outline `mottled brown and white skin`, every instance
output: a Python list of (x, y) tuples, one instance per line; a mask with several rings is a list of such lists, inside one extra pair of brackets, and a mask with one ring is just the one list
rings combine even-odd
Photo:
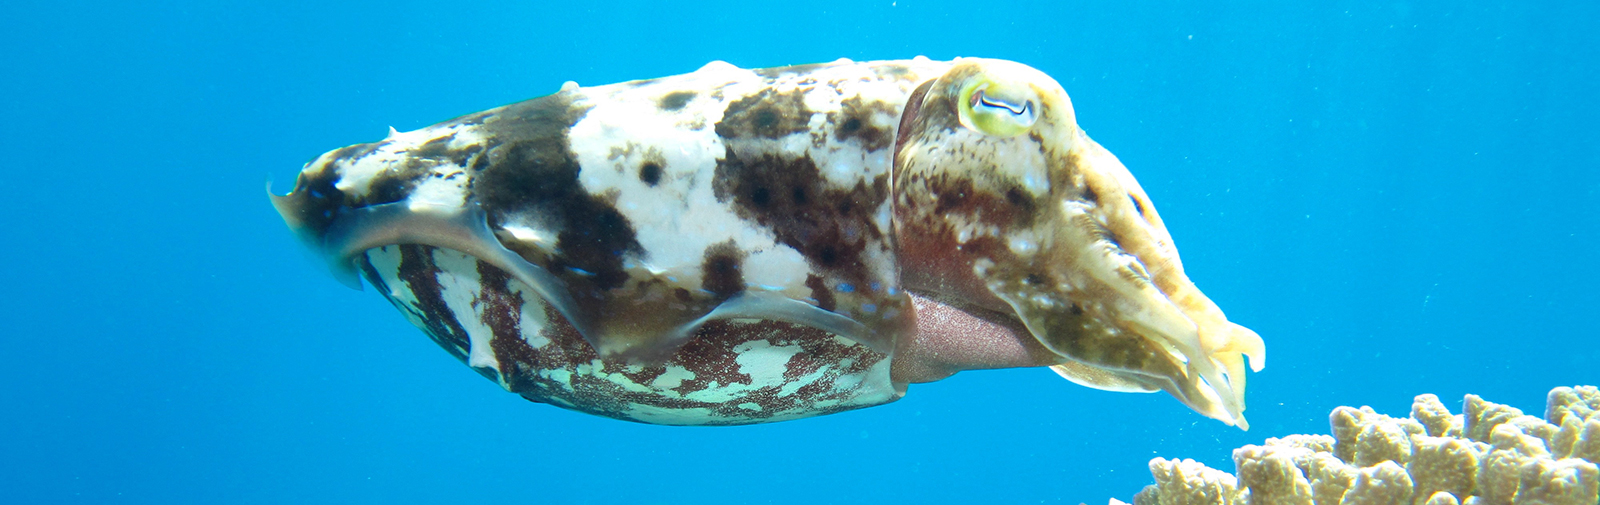
[(1047, 366), (1073, 382), (1111, 391), (1166, 391), (1204, 415), (1243, 427), (1245, 358), (1259, 371), (1265, 351), (1257, 334), (1232, 323), (1189, 281), (1154, 206), (1122, 164), (1078, 129), (1070, 102), (1058, 82), (1029, 67), (1006, 61), (965, 58), (943, 63), (919, 58), (905, 61), (851, 62), (749, 70), (716, 61), (691, 74), (595, 87), (566, 86), (554, 94), (329, 152), (306, 165), (290, 195), (271, 197), (287, 223), (353, 288), (364, 278), (439, 345), (491, 380), (530, 400), (624, 420), (677, 425), (751, 424), (815, 416), (895, 401), (910, 383), (935, 381), (961, 370)]

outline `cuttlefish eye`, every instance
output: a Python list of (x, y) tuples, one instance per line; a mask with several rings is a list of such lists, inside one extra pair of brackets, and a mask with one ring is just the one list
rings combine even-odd
[(1001, 137), (1013, 137), (1028, 131), (1038, 118), (1038, 97), (1026, 83), (1002, 83), (987, 79), (975, 79), (962, 88), (958, 107), (960, 122), (965, 127), (989, 135)]

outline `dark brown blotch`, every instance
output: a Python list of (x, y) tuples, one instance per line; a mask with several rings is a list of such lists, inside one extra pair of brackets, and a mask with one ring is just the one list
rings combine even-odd
[(665, 174), (666, 164), (665, 159), (658, 149), (654, 148), (650, 148), (642, 156), (637, 170), (640, 181), (652, 187), (658, 186)]
[[(496, 358), (500, 379), (504, 381), (508, 391), (519, 393), (537, 389), (526, 370), (535, 370), (543, 366), (537, 354), (522, 336), (521, 313), (525, 302), (521, 293), (510, 289), (511, 276), (502, 270), (482, 261), (477, 261), (477, 268), (481, 287), (474, 301), (481, 315), (481, 323), (491, 331), (490, 348)], [(530, 331), (544, 331), (543, 327), (530, 329)]]
[(1037, 208), (1036, 198), (1031, 194), (1019, 187), (1012, 187), (1006, 191), (1006, 201), (1015, 209), (1018, 218), (1017, 222), (1024, 225), (1032, 222), (1034, 216), (1036, 216)]
[(445, 301), (438, 278), (439, 270), (433, 260), (432, 247), (420, 245), (400, 245), (401, 260), (398, 267), (398, 277), (411, 291), (416, 300), (414, 308), (421, 316), (422, 328), (438, 345), (464, 363), (470, 347), (470, 339), (454, 313)]
[[(460, 160), (460, 164), (465, 164), (473, 153), (477, 153), (478, 146), (472, 146), (471, 152), (460, 153), (469, 149), (451, 150), (448, 145), (455, 136), (447, 135), (405, 152), (404, 161), (396, 166), (389, 167), (378, 174), (371, 182), (368, 190), (364, 196), (347, 203), (354, 208), (397, 202), (406, 199), (420, 182), (431, 176), (432, 168), (442, 161)], [(389, 143), (389, 141), (347, 147), (336, 151), (330, 158), (330, 164), (337, 163), (348, 166), (377, 151)]]
[(668, 94), (659, 99), (657, 103), (659, 109), (666, 111), (677, 111), (684, 107), (698, 95), (695, 91), (677, 91)]
[(928, 178), (919, 178), (907, 182), (911, 184), (922, 183), (930, 194), (937, 195), (934, 202), (934, 215), (958, 214), (973, 216), (985, 222), (1003, 226), (1030, 226), (1037, 217), (1037, 199), (1018, 186), (1013, 186), (1000, 193), (988, 188), (977, 187), (972, 179), (956, 174), (940, 173)]
[(812, 298), (816, 300), (818, 307), (824, 310), (833, 311), (836, 307), (836, 302), (832, 292), (826, 285), (823, 278), (816, 275), (810, 274), (805, 282), (805, 286), (810, 289)]
[(312, 172), (302, 171), (297, 177), (295, 188), (291, 193), (283, 197), (287, 202), (287, 206), (301, 225), (315, 237), (322, 237), (346, 204), (344, 192), (336, 187), (338, 175), (331, 167)]
[[(430, 177), (440, 177), (432, 171), (441, 164), (447, 163), (462, 167), (481, 166), (484, 162), (482, 155), (485, 147), (479, 143), (454, 148), (450, 145), (456, 138), (456, 133), (450, 133), (430, 140), (422, 144), (400, 152), (403, 156), (403, 161), (395, 166), (388, 167), (375, 177), (366, 196), (353, 206), (376, 205), (401, 201), (409, 197), (416, 187)], [(343, 163), (352, 163), (376, 151), (391, 142), (386, 141), (363, 145), (361, 149), (341, 152), (340, 156), (349, 158)], [(441, 125), (473, 124), (466, 118), (459, 118)]]
[(429, 175), (427, 172), (414, 173), (403, 173), (408, 171), (402, 171), (398, 173), (392, 172), (383, 174), (373, 179), (368, 192), (361, 203), (365, 205), (377, 205), (396, 202), (406, 199), (411, 194), (422, 179)]
[(965, 207), (967, 203), (967, 197), (974, 192), (972, 181), (966, 178), (952, 178), (941, 175), (938, 180), (946, 183), (932, 188), (937, 196), (935, 209), (935, 213), (941, 215), (947, 214), (957, 209)]
[(490, 162), (472, 182), (472, 191), (494, 221), (510, 213), (526, 212), (550, 220), (558, 231), (555, 254), (545, 267), (568, 282), (580, 304), (600, 295), (590, 290), (604, 291), (621, 286), (628, 278), (622, 267), (626, 255), (643, 256), (644, 252), (629, 221), (603, 197), (589, 194), (577, 179), (581, 169), (568, 144), (567, 132), (589, 109), (572, 104), (570, 93), (560, 93), (504, 107), (483, 126), (491, 138)]
[(659, 184), (663, 171), (661, 164), (654, 161), (646, 161), (639, 167), (639, 177), (641, 181), (650, 186), (653, 187)]
[(894, 111), (888, 104), (878, 101), (867, 101), (858, 96), (844, 100), (839, 111), (829, 115), (829, 121), (833, 126), (835, 139), (841, 143), (855, 138), (865, 150), (872, 152), (888, 147), (894, 140), (893, 133), (874, 124), (873, 117), (878, 114), (885, 114), (890, 117), (894, 117)]
[(777, 139), (785, 136), (807, 131), (812, 112), (804, 105), (804, 93), (800, 91), (781, 93), (767, 87), (758, 93), (733, 102), (725, 109), (723, 117), (715, 126), (715, 133), (726, 139), (753, 138)]
[(848, 137), (860, 130), (863, 122), (859, 117), (848, 117), (839, 127), (837, 131), (841, 139)]
[(449, 158), (456, 151), (448, 146), (455, 137), (454, 133), (439, 137), (431, 140), (418, 147), (405, 151), (406, 155), (411, 157), (436, 160)]
[(731, 239), (725, 242), (714, 244), (705, 251), (702, 267), (702, 289), (715, 294), (718, 299), (727, 299), (744, 290), (745, 284), (742, 274), (742, 264), (746, 255)]
[(793, 158), (770, 154), (741, 157), (730, 148), (718, 163), (712, 181), (714, 193), (719, 202), (732, 203), (736, 213), (773, 231), (779, 243), (795, 248), (816, 268), (842, 277), (852, 283), (865, 282), (868, 275), (862, 256), (869, 242), (881, 239), (881, 232), (874, 223), (872, 213), (888, 196), (886, 175), (859, 182), (850, 190), (842, 190), (828, 184), (823, 179), (818, 168), (809, 156)]
[(402, 162), (381, 172), (373, 179), (368, 193), (361, 203), (365, 205), (376, 205), (401, 201), (409, 197), (420, 184), (433, 177), (442, 177), (434, 172), (435, 168), (446, 163), (457, 166), (465, 167), (482, 159), (483, 145), (474, 144), (453, 149), (450, 145), (455, 138), (453, 133), (429, 141), (420, 146), (402, 152), (404, 157)]

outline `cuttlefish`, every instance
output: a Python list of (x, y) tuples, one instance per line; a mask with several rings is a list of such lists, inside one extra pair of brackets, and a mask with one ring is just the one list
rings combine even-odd
[(326, 153), (304, 166), (290, 195), (270, 197), (285, 221), (350, 286), (360, 289), (363, 278), (442, 348), (500, 386), (533, 401), (622, 420), (671, 425), (733, 425), (796, 419), (893, 402), (912, 384), (936, 381), (963, 370), (1045, 366), (1078, 385), (1113, 391), (1165, 391), (1201, 414), (1245, 429), (1245, 368), (1262, 369), (1265, 349), (1259, 335), (1233, 322), (1189, 280), (1155, 206), (1120, 160), (1083, 133), (1063, 86), (1037, 70), (1015, 62), (973, 58), (942, 61), (914, 60), (830, 63), (750, 70), (717, 61), (685, 75), (591, 87), (567, 83), (559, 92)]

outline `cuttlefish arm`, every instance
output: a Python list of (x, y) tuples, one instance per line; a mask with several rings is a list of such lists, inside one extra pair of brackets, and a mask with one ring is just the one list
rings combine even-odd
[(1079, 129), (1070, 102), (1058, 82), (1027, 66), (998, 60), (961, 59), (944, 76), (922, 85), (902, 117), (894, 166), (895, 216), (905, 286), (915, 294), (959, 308), (982, 308), (1008, 328), (1020, 328), (1057, 357), (1053, 370), (1076, 383), (1115, 391), (1166, 391), (1204, 415), (1244, 428), (1245, 356), (1256, 371), (1264, 364), (1264, 345), (1254, 332), (1232, 323), (1186, 278), (1171, 238), (1149, 200), (1124, 165)]

